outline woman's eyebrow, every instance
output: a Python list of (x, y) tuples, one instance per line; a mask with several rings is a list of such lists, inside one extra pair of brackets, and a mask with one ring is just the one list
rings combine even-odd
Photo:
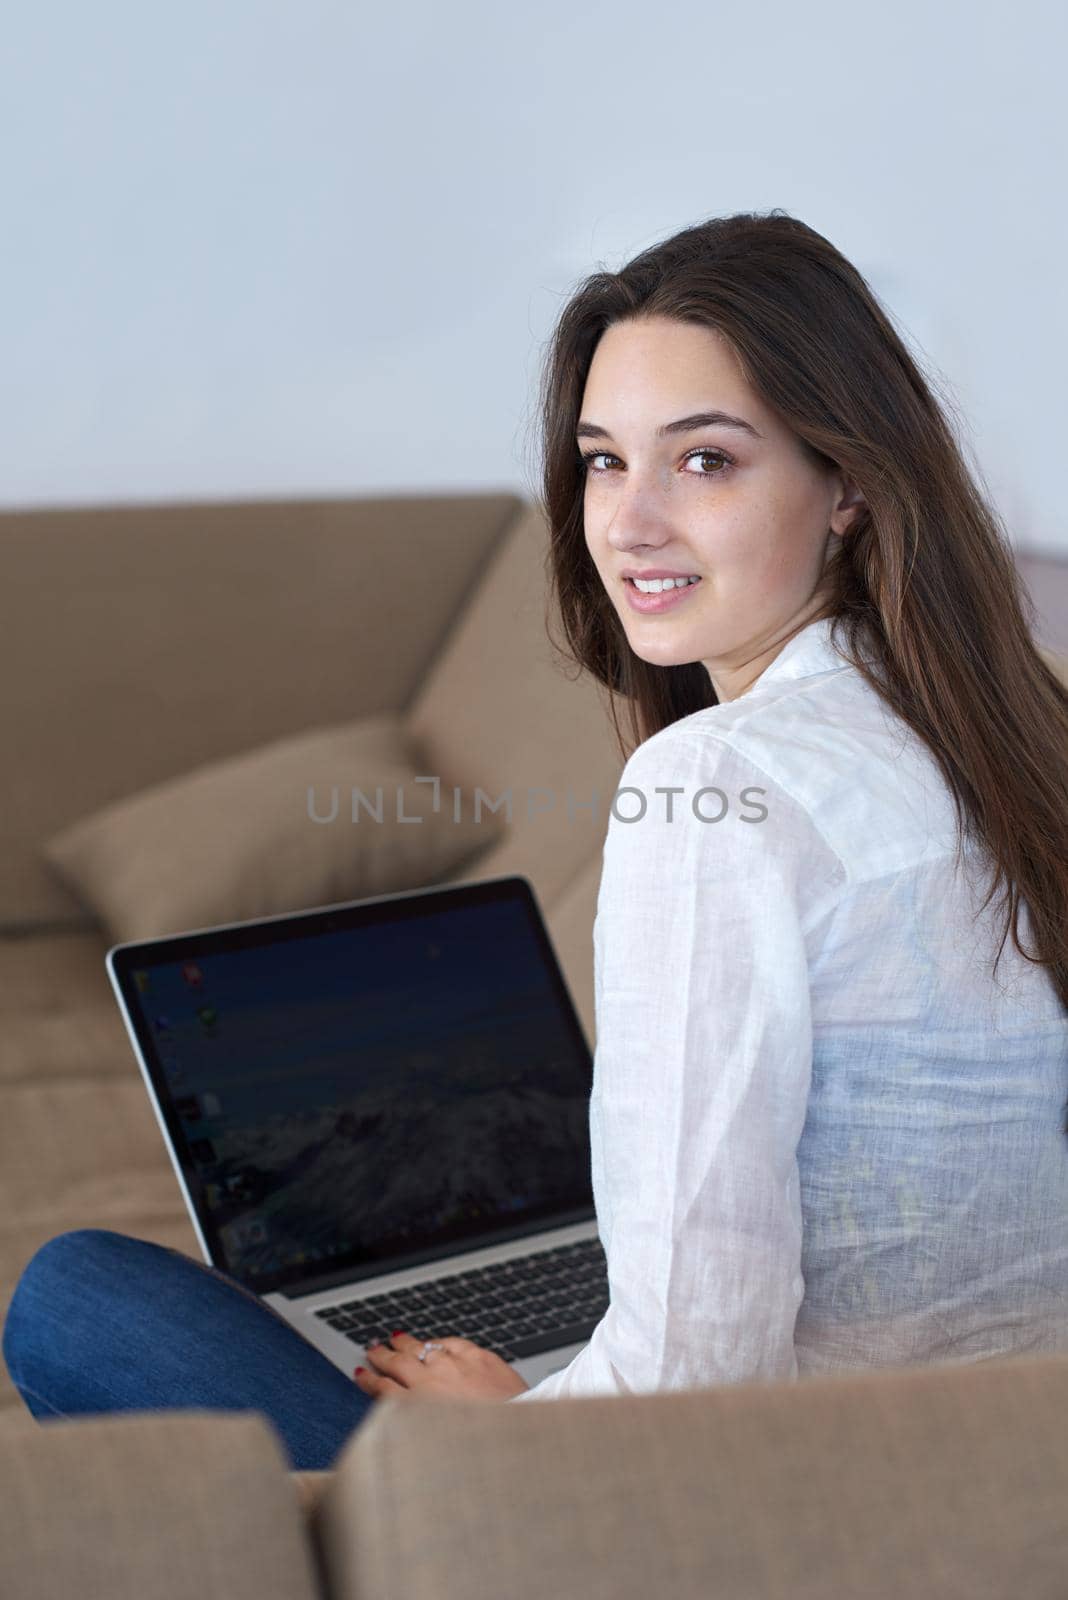
[[(656, 431), (658, 437), (693, 431), (709, 426), (718, 426), (742, 430), (757, 438), (763, 437), (748, 420), (717, 410), (693, 414), (660, 426)], [(611, 439), (611, 433), (596, 423), (580, 421), (576, 429), (576, 438)]]

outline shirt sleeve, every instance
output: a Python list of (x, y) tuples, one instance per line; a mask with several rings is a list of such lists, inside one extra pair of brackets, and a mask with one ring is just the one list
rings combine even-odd
[(798, 1146), (806, 1114), (813, 1056), (807, 928), (833, 903), (845, 869), (798, 802), (721, 736), (673, 725), (640, 745), (624, 767), (608, 821), (594, 929), (596, 1038), (590, 1113), (591, 1174), (599, 1232), (607, 1260), (610, 1305), (589, 1341), (569, 1364), (513, 1398), (520, 1401), (701, 1387), (748, 1380), (797, 1378), (793, 1331), (804, 1290)]

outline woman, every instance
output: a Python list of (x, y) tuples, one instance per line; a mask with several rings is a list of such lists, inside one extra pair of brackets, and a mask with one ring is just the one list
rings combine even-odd
[[(460, 1338), (429, 1347), (402, 1330), (351, 1383), (246, 1289), (176, 1252), (99, 1229), (54, 1238), (26, 1266), (4, 1331), (7, 1366), (35, 1416), (158, 1406), (255, 1407), (272, 1417), (296, 1466), (328, 1466), (375, 1398), (519, 1400), (677, 1388), (861, 1367), (1068, 1349), (1068, 818), (1068, 694), (1034, 646), (1011, 553), (923, 379), (863, 279), (819, 233), (777, 212), (709, 220), (582, 284), (561, 315), (545, 366), (542, 399), (544, 493), (553, 594), (573, 657), (630, 708), (630, 752), (608, 826), (595, 931), (597, 1043), (590, 1125), (597, 1220), (608, 1261), (611, 1306), (570, 1366), (528, 1389), (504, 1361)], [(999, 882), (1010, 912), (1001, 929), (988, 907)]]

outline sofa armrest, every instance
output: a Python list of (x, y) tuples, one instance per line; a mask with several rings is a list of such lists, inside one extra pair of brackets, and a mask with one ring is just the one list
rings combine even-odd
[(52, 1600), (68, 1594), (90, 1600), (244, 1600), (321, 1600), (319, 1581), (303, 1514), (294, 1494), (281, 1439), (265, 1418), (253, 1412), (188, 1411), (119, 1413), (25, 1422), (0, 1432), (0, 1594), (24, 1600)]
[(570, 1399), (529, 1406), (384, 1400), (341, 1453), (311, 1524), (333, 1600), (384, 1595), (446, 1600), (594, 1595), (623, 1600), (830, 1600), (835, 1597), (1001, 1600), (1013, 1594), (1039, 1600), (1063, 1596), (1068, 1548), (1068, 1354), (816, 1377), (640, 1395)]

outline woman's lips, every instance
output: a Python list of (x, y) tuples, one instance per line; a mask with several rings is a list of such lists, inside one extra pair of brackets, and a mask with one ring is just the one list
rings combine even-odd
[(670, 610), (685, 602), (687, 596), (693, 593), (703, 580), (699, 578), (697, 582), (657, 593), (641, 593), (630, 578), (623, 580), (628, 602), (632, 609), (643, 614), (654, 614)]

